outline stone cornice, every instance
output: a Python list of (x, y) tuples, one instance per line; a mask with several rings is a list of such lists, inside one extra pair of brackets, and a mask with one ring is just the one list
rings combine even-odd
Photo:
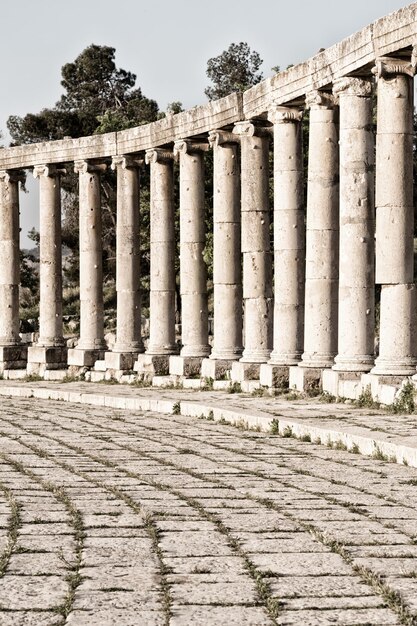
[(34, 178), (40, 178), (41, 176), (46, 177), (55, 177), (67, 174), (66, 169), (57, 167), (56, 165), (45, 164), (43, 165), (38, 165), (34, 166), (33, 170), (33, 174)]
[(412, 78), (416, 75), (415, 55), (414, 54), (410, 62), (403, 59), (397, 59), (390, 57), (382, 57), (377, 59), (373, 73), (379, 78), (388, 78), (397, 75), (406, 75)]

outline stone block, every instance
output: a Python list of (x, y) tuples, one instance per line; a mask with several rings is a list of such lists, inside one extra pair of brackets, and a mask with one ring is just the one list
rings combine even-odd
[(104, 352), (97, 350), (87, 350), (76, 348), (68, 350), (68, 366), (89, 367), (93, 367), (96, 361), (104, 359)]
[(89, 372), (89, 378), (91, 382), (95, 382), (95, 383), (104, 381), (105, 379), (105, 372), (101, 371), (91, 370), (93, 371)]
[(322, 389), (333, 396), (338, 397), (352, 399), (356, 399), (359, 397), (362, 388), (361, 379), (362, 374), (359, 372), (340, 372), (336, 370), (326, 369), (322, 373)]
[(317, 368), (308, 368), (297, 366), (291, 366), (289, 369), (289, 388), (300, 392), (307, 393), (312, 391), (321, 389), (322, 374), (322, 370)]
[(169, 356), (169, 374), (176, 376), (193, 377), (200, 376), (201, 364), (203, 359), (200, 357), (184, 357), (175, 355)]
[(185, 378), (182, 382), (184, 390), (185, 389), (200, 389), (204, 388), (204, 382), (205, 381), (200, 378)]
[(157, 375), (152, 377), (152, 386), (154, 387), (158, 387), (163, 388), (175, 386), (179, 384), (179, 377), (174, 375), (167, 375), (163, 376)]
[(134, 364), (133, 369), (140, 374), (144, 374), (162, 376), (168, 375), (169, 371), (169, 355), (149, 355), (151, 354), (139, 354), (135, 363)]
[(3, 372), (3, 378), (6, 380), (20, 380), (26, 378), (27, 374), (27, 370), (25, 369), (4, 369)]
[(249, 363), (238, 361), (232, 363), (231, 376), (232, 381), (236, 382), (240, 382), (252, 380), (259, 380), (260, 374), (260, 363)]
[(3, 364), (4, 369), (21, 369), (26, 368), (27, 358), (27, 347), (19, 345), (17, 346), (0, 346), (0, 363)]
[(273, 388), (284, 388), (288, 387), (289, 383), (289, 367), (287, 366), (276, 365), (264, 363), (260, 367), (260, 372), (259, 376), (260, 380), (260, 385), (264, 387)]
[(27, 352), (27, 356), (28, 364), (41, 364), (45, 366), (43, 370), (52, 369), (66, 369), (67, 365), (67, 357), (68, 351), (65, 346), (59, 347), (49, 347), (33, 345), (28, 347)]
[(104, 372), (106, 371), (106, 364), (105, 359), (101, 360), (97, 360), (94, 364), (94, 369), (95, 371)]
[(201, 378), (210, 378), (214, 380), (223, 381), (226, 379), (230, 379), (230, 374), (232, 366), (234, 361), (218, 359), (213, 359), (207, 358), (202, 360), (201, 369)]
[(124, 371), (133, 370), (134, 365), (138, 355), (137, 353), (110, 352), (105, 352), (105, 369), (123, 370)]
[(216, 391), (226, 391), (230, 388), (231, 384), (231, 380), (214, 380), (213, 385), (213, 390)]
[(55, 381), (62, 382), (68, 375), (68, 371), (65, 369), (58, 369), (56, 370), (50, 369), (44, 371), (43, 377), (45, 381)]
[(239, 384), (241, 384), (241, 388), (242, 392), (247, 393), (251, 393), (256, 390), (261, 388), (261, 384), (260, 384), (259, 380), (244, 380)]

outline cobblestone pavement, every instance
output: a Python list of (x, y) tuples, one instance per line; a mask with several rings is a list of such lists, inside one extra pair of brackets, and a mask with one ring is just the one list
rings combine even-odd
[(206, 420), (30, 399), (2, 398), (0, 412), (0, 625), (11, 626), (201, 625), (370, 625), (417, 624), (417, 469), (370, 459), (307, 442), (234, 428)]

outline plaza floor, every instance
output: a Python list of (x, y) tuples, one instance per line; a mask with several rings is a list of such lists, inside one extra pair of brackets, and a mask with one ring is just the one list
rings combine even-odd
[[(244, 429), (245, 417), (257, 414), (329, 429), (378, 433), (400, 447), (406, 438), (413, 447), (415, 417), (376, 414), (346, 406), (237, 396), (123, 389), (119, 386), (38, 384), (39, 389), (90, 396), (90, 403), (54, 401), (33, 397), (34, 384), (1, 382), (0, 408), (0, 626), (41, 625), (97, 626), (280, 625), (370, 625), (417, 624), (417, 468), (355, 454), (335, 445), (297, 440), (281, 430), (281, 435)], [(121, 409), (98, 401), (99, 397), (117, 398), (144, 398), (155, 404), (153, 410)], [(240, 429), (212, 419), (219, 406), (243, 413)], [(180, 403), (187, 403), (213, 407), (204, 419), (179, 414)], [(170, 402), (174, 411), (158, 412), (166, 407)]]

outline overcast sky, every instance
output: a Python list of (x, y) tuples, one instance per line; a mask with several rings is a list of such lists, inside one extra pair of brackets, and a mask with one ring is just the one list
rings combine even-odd
[[(74, 60), (85, 47), (91, 44), (108, 45), (116, 48), (116, 65), (136, 73), (138, 85), (146, 96), (155, 99), (163, 111), (169, 102), (180, 100), (186, 108), (205, 102), (204, 88), (209, 84), (205, 72), (208, 59), (219, 54), (233, 42), (245, 41), (262, 56), (264, 77), (271, 76), (271, 67), (277, 65), (283, 67), (300, 62), (359, 30), (378, 18), (409, 4), (398, 0), (313, 0), (286, 1), (278, 0), (103, 0), (95, 3), (91, 0), (20, 0), (1, 3), (0, 45), (1, 71), (0, 129), (6, 137), (6, 121), (9, 115), (23, 115), (53, 106), (61, 94), (60, 69), (63, 64)], [(36, 214), (36, 185), (30, 185), (31, 193), (22, 198), (22, 245), (27, 247), (26, 231), (38, 222)]]

